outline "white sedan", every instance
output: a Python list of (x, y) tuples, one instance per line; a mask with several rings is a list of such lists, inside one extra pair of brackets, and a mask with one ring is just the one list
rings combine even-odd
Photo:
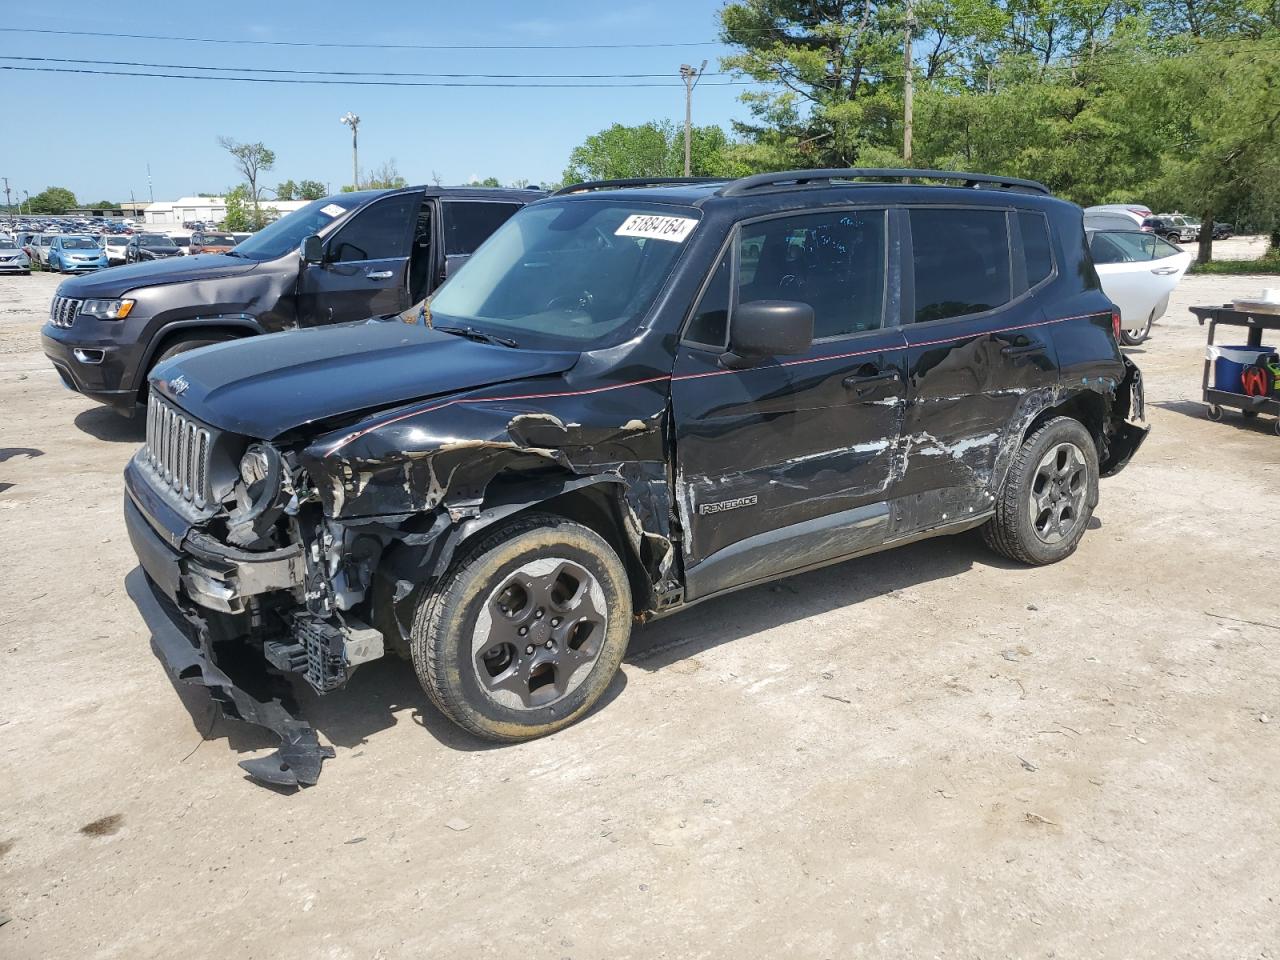
[(1090, 251), (1104, 292), (1121, 310), (1121, 342), (1130, 346), (1139, 344), (1149, 337), (1152, 324), (1166, 312), (1171, 293), (1191, 263), (1192, 254), (1150, 233), (1106, 230), (1088, 232)]

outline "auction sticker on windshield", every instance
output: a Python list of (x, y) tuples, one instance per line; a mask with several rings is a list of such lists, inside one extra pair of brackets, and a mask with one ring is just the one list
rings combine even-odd
[(615, 235), (659, 239), (679, 243), (686, 239), (698, 222), (696, 219), (670, 216), (635, 214), (628, 217), (615, 231)]
[(339, 205), (335, 204), (328, 204), (320, 209), (320, 212), (323, 213), (332, 218), (346, 212), (346, 209)]

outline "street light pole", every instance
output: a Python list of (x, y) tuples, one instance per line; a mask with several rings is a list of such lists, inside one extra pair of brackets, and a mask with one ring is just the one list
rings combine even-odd
[(358, 126), (360, 122), (359, 116), (348, 111), (344, 116), (340, 118), (340, 122), (350, 126), (352, 134), (353, 166), (353, 186), (358, 190), (360, 186), (359, 179), (358, 154)]

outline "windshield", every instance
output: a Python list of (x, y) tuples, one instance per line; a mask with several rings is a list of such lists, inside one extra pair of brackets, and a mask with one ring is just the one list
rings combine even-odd
[(435, 327), (470, 326), (481, 332), (513, 339), (521, 346), (584, 349), (602, 346), (633, 331), (648, 310), (697, 224), (699, 213), (695, 209), (667, 205), (584, 200), (529, 205), (499, 228), (429, 302), (432, 322)]
[(191, 241), (191, 237), (188, 235), (172, 235), (170, 238), (175, 245), (184, 246), (189, 245)]
[(363, 200), (353, 197), (338, 196), (315, 201), (267, 226), (236, 246), (234, 255), (261, 261), (274, 259), (299, 248), (303, 239), (322, 230), (339, 217), (360, 204)]
[(203, 234), (200, 239), (205, 246), (235, 246), (236, 242), (235, 238), (228, 234)]
[(16, 245), (14, 241), (6, 237), (0, 237), (0, 249), (16, 249)]
[(91, 238), (73, 237), (63, 237), (61, 244), (64, 249), (98, 249), (97, 241)]
[(153, 236), (145, 235), (139, 238), (139, 242), (140, 246), (151, 248), (172, 248), (176, 246), (172, 239), (166, 236)]

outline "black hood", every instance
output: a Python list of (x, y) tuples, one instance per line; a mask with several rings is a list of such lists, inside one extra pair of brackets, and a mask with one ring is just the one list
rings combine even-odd
[(176, 256), (109, 268), (98, 273), (79, 276), (64, 281), (58, 288), (57, 295), (79, 299), (88, 298), (113, 299), (142, 287), (212, 279), (249, 272), (259, 266), (257, 261), (217, 254), (203, 254), (194, 256)]
[(193, 415), (218, 428), (257, 438), (270, 439), (308, 423), (509, 381), (558, 373), (569, 369), (578, 358), (578, 353), (522, 350), (484, 344), (395, 320), (314, 328), (237, 340), (184, 354), (154, 368), (151, 387)]

